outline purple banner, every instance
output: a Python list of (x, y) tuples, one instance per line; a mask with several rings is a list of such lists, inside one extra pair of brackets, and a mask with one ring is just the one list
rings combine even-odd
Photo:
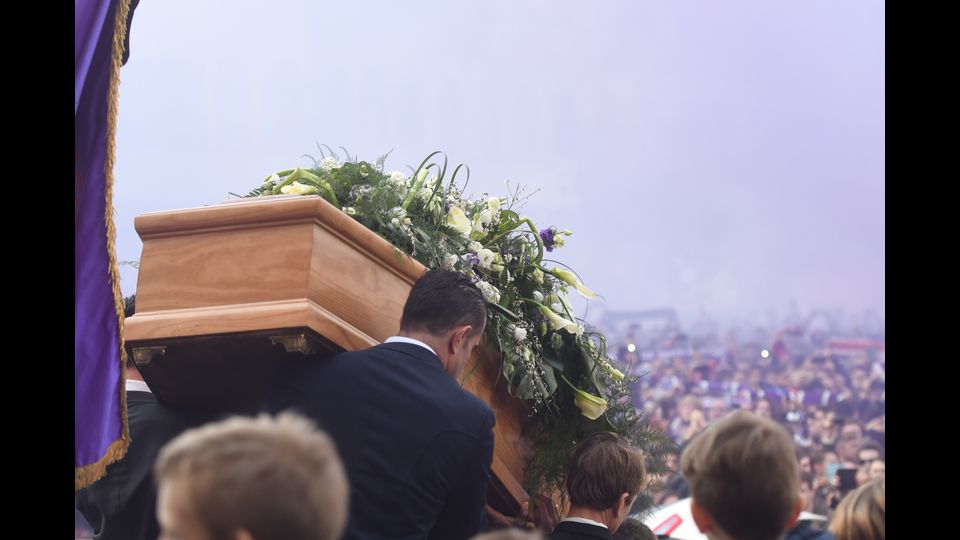
[(75, 0), (75, 462), (78, 484), (82, 476), (80, 468), (96, 464), (100, 468), (111, 444), (121, 439), (123, 432), (123, 415), (121, 399), (123, 377), (119, 344), (119, 324), (114, 296), (111, 263), (108, 253), (106, 183), (105, 165), (108, 157), (109, 94), (113, 57), (114, 17), (115, 5), (109, 0)]

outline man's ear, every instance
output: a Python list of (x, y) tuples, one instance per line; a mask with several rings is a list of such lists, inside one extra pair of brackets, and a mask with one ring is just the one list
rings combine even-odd
[(697, 503), (696, 499), (691, 499), (691, 512), (694, 521), (700, 531), (705, 534), (714, 528), (714, 521), (708, 510)]
[(625, 514), (629, 514), (630, 506), (631, 506), (630, 495), (628, 492), (624, 492), (618, 499), (615, 508), (614, 513), (614, 517), (619, 517), (621, 513)]
[(470, 335), (472, 331), (472, 325), (466, 325), (460, 326), (454, 328), (451, 333), (447, 345), (449, 354), (456, 354), (463, 348), (465, 343), (469, 340)]
[(786, 531), (790, 529), (795, 525), (804, 506), (804, 502), (802, 497), (798, 497), (794, 510), (791, 517), (788, 521), (786, 528)]

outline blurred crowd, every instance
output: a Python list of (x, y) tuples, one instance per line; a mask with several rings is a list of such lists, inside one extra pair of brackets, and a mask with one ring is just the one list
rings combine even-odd
[[(806, 510), (829, 517), (844, 493), (872, 479), (885, 476), (885, 361), (883, 335), (846, 337), (821, 330), (811, 331), (798, 324), (771, 333), (759, 330), (746, 340), (728, 334), (727, 340), (692, 338), (673, 328), (642, 349), (633, 342), (644, 340), (637, 324), (629, 327), (616, 351), (619, 362), (640, 378), (633, 388), (634, 403), (683, 449), (690, 439), (710, 424), (733, 410), (747, 410), (775, 421), (791, 432), (801, 473), (801, 490), (805, 492)], [(662, 505), (690, 495), (675, 462), (670, 462), (675, 474), (660, 479), (664, 484), (654, 501)]]

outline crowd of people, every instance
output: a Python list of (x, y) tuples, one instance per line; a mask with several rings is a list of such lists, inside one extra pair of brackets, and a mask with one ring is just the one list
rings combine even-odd
[[(791, 434), (801, 475), (801, 489), (808, 494), (805, 510), (829, 517), (843, 493), (885, 475), (885, 361), (881, 339), (842, 340), (837, 336), (806, 334), (801, 328), (789, 328), (778, 333), (769, 333), (769, 341), (761, 343), (728, 341), (725, 346), (687, 347), (685, 335), (666, 343), (664, 355), (655, 350), (641, 350), (625, 345), (618, 349), (619, 361), (639, 377), (632, 396), (649, 420), (663, 429), (682, 449), (701, 431), (733, 410), (746, 410), (774, 420)], [(690, 494), (674, 459), (672, 475), (661, 479), (663, 486), (654, 500), (662, 505)], [(850, 341), (859, 346), (851, 349)]]
[[(635, 389), (637, 404), (679, 444), (672, 476), (649, 475), (643, 451), (613, 433), (599, 432), (580, 442), (564, 476), (568, 506), (563, 517), (497, 523), (485, 502), (493, 457), (493, 411), (456, 382), (483, 332), (487, 312), (481, 291), (457, 272), (429, 271), (415, 284), (405, 305), (398, 335), (373, 348), (284, 365), (278, 373), (259, 417), (187, 417), (157, 402), (133, 365), (128, 367), (127, 391), (131, 441), (127, 456), (107, 468), (107, 475), (76, 494), (76, 504), (99, 538), (182, 540), (372, 540), (398, 538), (433, 540), (652, 540), (654, 531), (629, 514), (641, 491), (660, 484), (659, 505), (690, 496), (693, 521), (711, 539), (774, 540), (808, 538), (846, 540), (884, 537), (883, 355), (793, 357), (778, 344), (754, 358), (737, 348), (720, 355), (644, 356), (630, 349), (622, 360), (631, 372), (645, 371)], [(803, 509), (829, 515), (829, 530), (808, 531), (809, 522), (798, 519)]]

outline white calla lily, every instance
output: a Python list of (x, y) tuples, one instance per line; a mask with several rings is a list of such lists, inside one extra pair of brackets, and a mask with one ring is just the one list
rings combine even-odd
[(553, 329), (558, 330), (564, 330), (572, 334), (576, 334), (578, 325), (577, 324), (558, 315), (552, 310), (550, 308), (541, 305), (540, 308), (541, 313), (548, 319)]
[(549, 271), (550, 273), (568, 284), (574, 286), (581, 295), (587, 298), (594, 298), (598, 295), (585, 286), (577, 279), (573, 273), (562, 269), (555, 268)]

